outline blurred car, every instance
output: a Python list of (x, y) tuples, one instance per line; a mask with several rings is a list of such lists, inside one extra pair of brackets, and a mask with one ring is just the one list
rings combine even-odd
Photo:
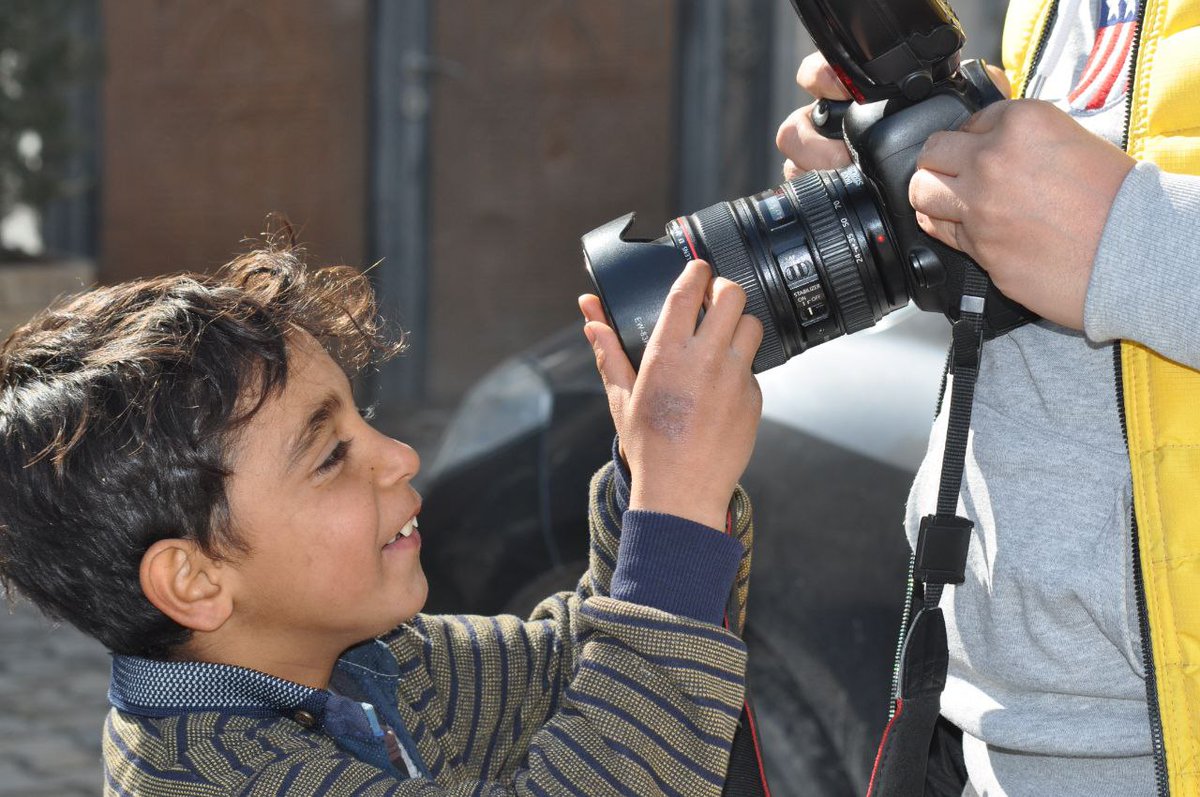
[[(820, 346), (761, 376), (765, 413), (753, 459), (743, 479), (755, 509), (756, 539), (746, 639), (750, 652), (748, 680), (757, 715), (768, 776), (775, 796), (865, 794), (879, 737), (885, 724), (909, 555), (902, 528), (908, 486), (924, 452), (942, 373), (949, 330), (944, 319), (907, 308), (870, 330)], [(503, 363), (473, 387), (459, 407), (420, 486), (425, 499), (421, 525), (429, 530), (422, 558), (431, 584), (430, 611), (527, 614), (537, 600), (555, 590), (572, 588), (587, 565), (586, 489), (592, 473), (609, 459), (613, 430), (590, 348), (574, 326)]]

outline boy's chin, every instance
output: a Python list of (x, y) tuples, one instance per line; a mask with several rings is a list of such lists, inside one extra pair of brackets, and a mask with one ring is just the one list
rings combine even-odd
[(420, 572), (412, 581), (404, 596), (398, 603), (398, 611), (390, 619), (388, 627), (378, 631), (377, 635), (386, 634), (398, 626), (408, 623), (423, 609), (428, 597), (428, 584), (424, 573)]

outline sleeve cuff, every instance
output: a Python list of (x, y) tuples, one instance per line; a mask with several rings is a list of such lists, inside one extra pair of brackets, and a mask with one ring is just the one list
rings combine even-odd
[(1134, 340), (1167, 357), (1195, 368), (1200, 368), (1200, 271), (1197, 267), (1200, 235), (1194, 220), (1200, 216), (1200, 178), (1169, 173), (1148, 162), (1139, 162), (1128, 174), (1114, 202), (1097, 251), (1085, 301), (1084, 326), (1087, 338), (1099, 342), (1120, 339)]
[(721, 624), (742, 553), (742, 545), (738, 540), (707, 526), (674, 516), (646, 511), (631, 510), (624, 512), (617, 564), (611, 583), (611, 597), (717, 625)]
[(614, 464), (613, 475), (615, 492), (617, 514), (624, 514), (628, 508), (631, 494), (631, 475), (628, 467), (621, 457), (619, 436), (614, 436), (612, 447), (612, 456)]

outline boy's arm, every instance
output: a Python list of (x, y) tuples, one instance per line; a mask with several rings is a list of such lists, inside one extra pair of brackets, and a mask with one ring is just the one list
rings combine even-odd
[[(611, 463), (594, 478), (591, 492), (592, 564), (576, 592), (548, 597), (527, 623), (512, 617), (419, 617), (405, 635), (391, 642), (400, 662), (419, 657), (422, 666), (402, 683), (400, 707), (430, 774), (442, 784), (459, 783), (467, 791), (485, 782), (507, 794), (720, 794), (743, 695), (744, 648), (737, 637), (719, 627), (740, 563), (748, 564), (741, 541), (751, 539), (750, 509), (740, 489), (735, 500), (735, 538), (678, 518), (625, 511), (627, 480)], [(669, 556), (634, 537), (664, 533), (675, 548)], [(644, 603), (670, 604), (671, 612)], [(640, 602), (614, 598), (626, 593)]]
[[(591, 487), (591, 567), (575, 593), (564, 593), (542, 602), (530, 623), (511, 618), (417, 618), (411, 630), (391, 642), (403, 669), (412, 673), (402, 681), (400, 707), (429, 773), (441, 783), (493, 781), (519, 793), (720, 794), (743, 698), (745, 651), (739, 638), (720, 627), (736, 579), (744, 592), (751, 516), (743, 494), (734, 488), (751, 451), (761, 399), (749, 367), (762, 335), (757, 319), (743, 314), (745, 295), (733, 282), (712, 279), (708, 264), (694, 262), (685, 269), (669, 296), (639, 374), (635, 375), (612, 330), (594, 315), (599, 302), (588, 296), (582, 304), (619, 435), (613, 463), (597, 475)], [(421, 666), (410, 669), (402, 660), (419, 655)], [(732, 501), (732, 535), (724, 532)], [(734, 625), (740, 626), (741, 603), (736, 603)], [(699, 326), (696, 320), (702, 304), (708, 310)]]
[[(615, 460), (592, 481), (592, 566), (576, 591), (546, 599), (528, 623), (513, 617), (419, 617), (387, 640), (400, 672), (396, 707), (405, 727), (395, 729), (414, 744), (420, 778), (399, 782), (363, 762), (326, 751), (327, 761), (308, 761), (302, 773), (286, 772), (290, 793), (439, 794), (720, 795), (744, 693), (745, 648), (738, 637), (720, 626), (738, 571), (749, 567), (742, 543), (750, 534), (749, 509), (736, 484), (751, 451), (762, 399), (749, 369), (762, 335), (755, 318), (743, 315), (745, 294), (728, 280), (712, 280), (709, 266), (693, 262), (675, 283), (647, 349), (641, 373), (635, 375), (613, 332), (594, 315), (600, 303), (589, 296), (583, 307), (620, 439)], [(261, 773), (247, 794), (267, 794), (285, 773)], [(732, 495), (734, 536), (724, 533)], [(697, 325), (702, 304), (708, 311)]]

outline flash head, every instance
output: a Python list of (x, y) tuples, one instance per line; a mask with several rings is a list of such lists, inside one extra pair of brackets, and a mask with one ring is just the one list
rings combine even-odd
[(903, 97), (914, 102), (926, 98), (936, 85), (954, 75), (959, 68), (960, 54), (966, 38), (959, 20), (946, 0), (790, 0), (815, 43), (856, 101), (864, 103)]

